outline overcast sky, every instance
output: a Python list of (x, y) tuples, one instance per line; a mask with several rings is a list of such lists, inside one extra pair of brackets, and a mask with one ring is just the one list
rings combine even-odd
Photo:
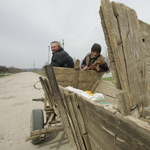
[[(45, 65), (48, 60), (48, 47), (50, 44), (50, 42), (56, 40), (62, 42), (62, 39), (64, 39), (64, 48), (72, 57), (77, 59), (82, 60), (89, 51), (90, 51), (92, 44), (97, 43), (101, 44), (102, 48), (102, 53), (105, 57), (107, 48), (106, 46), (104, 36), (101, 25), (100, 21), (99, 10), (100, 4), (100, 0), (0, 0), (0, 66), (23, 68), (33, 68), (34, 64), (36, 68), (41, 68)], [(121, 2), (135, 10), (139, 19), (150, 24), (150, 0), (113, 0), (116, 2)], [(52, 55), (50, 52), (50, 59)]]

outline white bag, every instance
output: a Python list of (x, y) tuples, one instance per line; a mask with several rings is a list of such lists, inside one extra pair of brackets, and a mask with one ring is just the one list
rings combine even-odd
[(79, 94), (80, 94), (86, 98), (96, 102), (101, 102), (105, 99), (103, 94), (99, 93), (95, 93), (92, 97), (89, 93), (82, 91), (84, 90), (77, 89), (70, 86), (67, 86), (66, 88)]
[(90, 99), (96, 102), (103, 102), (104, 98), (105, 99), (103, 94), (101, 93), (95, 93)]

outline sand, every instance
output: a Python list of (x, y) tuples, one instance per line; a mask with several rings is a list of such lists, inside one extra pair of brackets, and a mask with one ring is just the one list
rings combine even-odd
[[(57, 133), (53, 134), (49, 134), (47, 137), (41, 144), (37, 145), (32, 145), (31, 141), (25, 142), (26, 137), (30, 135), (30, 123), (31, 111), (34, 109), (43, 109), (44, 106), (42, 102), (36, 102), (32, 101), (32, 99), (37, 98), (44, 98), (44, 94), (43, 90), (39, 81), (39, 75), (35, 73), (29, 72), (23, 72), (0, 78), (0, 149), (3, 150), (32, 150), (36, 149), (41, 150), (71, 150), (72, 148), (64, 132), (64, 131)], [(39, 90), (35, 89), (34, 85), (37, 81), (36, 87), (40, 89)]]

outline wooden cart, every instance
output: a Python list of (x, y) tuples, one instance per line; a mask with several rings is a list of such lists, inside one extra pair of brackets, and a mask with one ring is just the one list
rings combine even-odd
[[(31, 140), (33, 144), (37, 144), (39, 143), (45, 138), (46, 134), (49, 134), (54, 132), (58, 132), (63, 130), (65, 131), (67, 135), (69, 140), (76, 145), (74, 141), (74, 137), (72, 133), (73, 124), (70, 122), (71, 120), (70, 114), (68, 112), (67, 107), (62, 97), (63, 96), (62, 92), (63, 87), (67, 86), (71, 86), (85, 91), (86, 90), (93, 92), (99, 84), (100, 80), (104, 73), (99, 73), (95, 71), (91, 70), (87, 71), (80, 69), (79, 65), (80, 63), (78, 59), (75, 63), (75, 68), (64, 68), (54, 67), (54, 68), (50, 65), (44, 67), (45, 75), (46, 73), (47, 78), (44, 77), (40, 77), (39, 79), (41, 83), (43, 89), (45, 93), (45, 98), (43, 99), (33, 99), (33, 101), (42, 101), (44, 104), (44, 109), (35, 109), (32, 111), (30, 128), (31, 128), (30, 136), (26, 138), (26, 141)], [(45, 111), (46, 117), (46, 122), (44, 125), (44, 119), (43, 110)], [(61, 95), (59, 91), (59, 90), (61, 89)], [(59, 88), (58, 86), (59, 83)]]
[[(139, 149), (144, 150), (150, 150), (150, 98), (149, 94), (150, 80), (150, 73), (149, 69), (150, 59), (149, 60), (150, 52), (149, 50), (150, 44), (150, 25), (138, 20), (136, 12), (123, 4), (119, 3), (111, 2), (108, 0), (101, 0), (100, 15), (106, 42), (111, 66), (111, 70), (115, 84), (115, 86), (107, 82), (100, 80), (103, 74), (91, 70), (87, 72), (79, 68), (79, 62), (77, 61), (74, 69), (60, 68), (54, 68), (50, 65), (44, 67), (45, 73), (48, 79), (40, 79), (45, 93), (45, 97), (44, 102), (46, 111), (47, 108), (47, 121), (44, 129), (32, 131), (28, 139), (41, 138), (48, 133), (64, 130), (72, 144), (79, 150), (104, 150), (108, 149), (115, 150)], [(100, 93), (104, 94), (107, 104), (94, 102), (80, 95), (64, 88), (69, 85), (79, 89), (92, 91), (94, 93)], [(50, 127), (53, 121), (57, 122), (59, 119), (62, 124), (54, 127)]]

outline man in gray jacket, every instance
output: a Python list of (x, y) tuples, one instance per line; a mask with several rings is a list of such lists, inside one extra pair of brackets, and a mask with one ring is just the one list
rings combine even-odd
[(55, 67), (61, 67), (74, 68), (74, 63), (72, 57), (65, 51), (64, 50), (61, 46), (60, 42), (56, 41), (52, 41), (54, 42), (51, 42), (51, 50), (53, 55), (51, 59), (51, 64)]

